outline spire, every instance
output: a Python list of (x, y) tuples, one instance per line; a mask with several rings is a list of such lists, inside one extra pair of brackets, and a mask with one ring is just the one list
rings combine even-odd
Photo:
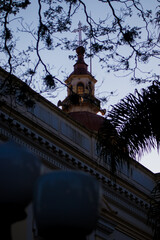
[[(85, 50), (83, 46), (81, 45), (83, 44), (82, 41), (82, 31), (85, 32), (88, 27), (84, 25), (83, 27), (81, 23), (79, 20), (78, 26), (79, 27), (75, 29), (71, 32), (77, 33), (75, 32), (78, 32), (78, 38), (79, 36), (78, 42), (78, 46), (76, 50), (78, 57), (77, 63), (74, 66), (74, 70), (73, 74), (90, 74), (91, 76), (92, 72), (92, 60), (90, 56), (90, 72), (86, 69), (88, 69), (88, 65), (84, 62), (84, 56)], [(90, 52), (91, 50), (91, 37), (90, 39)], [(81, 64), (81, 66), (79, 65), (77, 64)], [(83, 67), (82, 65), (83, 62)], [(90, 53), (91, 55), (91, 52)]]
[(83, 46), (82, 45), (82, 31), (84, 31), (86, 27), (84, 25), (82, 28), (82, 25), (80, 21), (79, 20), (78, 27), (78, 28), (73, 30), (72, 32), (76, 33), (77, 31), (79, 35), (78, 46), (76, 50), (77, 56), (78, 58), (76, 64), (74, 66), (74, 70), (71, 74), (77, 75), (82, 74), (90, 74), (87, 69), (88, 69), (88, 65), (84, 62), (84, 56), (85, 50)]

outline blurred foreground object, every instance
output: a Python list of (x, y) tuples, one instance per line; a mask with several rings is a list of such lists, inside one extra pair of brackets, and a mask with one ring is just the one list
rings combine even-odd
[(40, 161), (36, 157), (19, 145), (13, 142), (8, 142), (0, 145), (0, 191), (1, 195), (0, 200), (1, 224), (1, 233), (3, 232), (2, 236), (5, 236), (5, 239), (11, 239), (10, 228), (12, 223), (25, 219), (26, 215), (25, 210), (26, 206), (31, 202), (33, 193), (33, 187), (35, 182), (40, 174)]
[(98, 182), (91, 176), (81, 172), (77, 171), (55, 171), (55, 172), (47, 174), (39, 178), (36, 185), (34, 193), (34, 202), (33, 200), (34, 213), (39, 235), (45, 239), (85, 239), (86, 235), (90, 234), (95, 228), (98, 215), (99, 206), (100, 198), (100, 187)]

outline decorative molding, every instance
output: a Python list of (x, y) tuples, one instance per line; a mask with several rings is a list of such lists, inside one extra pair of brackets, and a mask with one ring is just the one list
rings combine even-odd
[[(79, 169), (89, 173), (95, 177), (102, 183), (104, 192), (104, 196), (105, 196), (113, 201), (118, 202), (122, 206), (135, 213), (144, 217), (144, 213), (148, 208), (148, 203), (134, 194), (128, 191), (127, 189), (112, 181), (106, 176), (99, 171), (98, 163), (96, 168), (92, 167), (76, 158), (72, 155), (62, 149), (38, 134), (25, 126), (16, 120), (11, 119), (7, 114), (1, 113), (0, 118), (4, 121), (9, 121), (12, 126), (18, 130), (18, 134), (22, 134), (23, 138), (18, 137), (14, 135), (10, 132), (0, 127), (0, 135), (4, 137), (5, 139), (10, 138), (29, 149), (32, 153), (38, 156), (42, 159), (49, 165), (56, 168), (68, 170), (72, 168)], [(25, 136), (27, 141), (23, 140)], [(36, 143), (38, 143), (38, 147), (36, 147)], [(92, 162), (96, 160), (92, 160)]]

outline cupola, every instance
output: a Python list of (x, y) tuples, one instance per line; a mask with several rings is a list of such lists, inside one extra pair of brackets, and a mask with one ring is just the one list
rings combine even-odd
[(95, 90), (95, 85), (97, 81), (88, 70), (88, 66), (84, 61), (84, 56), (85, 50), (83, 46), (79, 46), (76, 50), (77, 56), (77, 62), (75, 63), (73, 72), (70, 75), (65, 81), (65, 82), (67, 86), (67, 96), (62, 102), (60, 101), (58, 102), (58, 106), (62, 106), (62, 110), (67, 113), (76, 112), (81, 112), (83, 111), (92, 113), (96, 114), (101, 111), (102, 115), (106, 112), (100, 108), (100, 101), (94, 96)]
[(88, 70), (88, 66), (84, 60), (85, 49), (82, 45), (82, 40), (81, 31), (84, 29), (79, 21), (78, 28), (72, 32), (79, 32), (79, 45), (76, 50), (77, 56), (77, 60), (74, 66), (73, 72), (69, 76), (65, 81), (67, 88), (67, 97), (62, 101), (58, 101), (58, 106), (62, 106), (62, 111), (66, 112), (70, 117), (88, 129), (92, 131), (97, 132), (104, 123), (104, 118), (96, 113), (100, 112), (103, 116), (107, 110), (101, 109), (100, 104), (100, 100), (95, 97), (95, 85), (97, 81), (93, 76)]

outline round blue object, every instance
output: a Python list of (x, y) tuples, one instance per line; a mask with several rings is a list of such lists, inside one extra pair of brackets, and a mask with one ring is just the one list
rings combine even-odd
[(62, 232), (67, 229), (68, 233), (69, 232), (76, 230), (82, 233), (87, 234), (93, 230), (96, 224), (98, 214), (100, 195), (100, 187), (98, 181), (94, 178), (88, 174), (78, 171), (55, 171), (55, 172), (44, 175), (40, 177), (35, 186), (33, 206), (34, 208), (34, 213), (37, 225), (39, 230), (44, 236), (48, 234), (54, 234), (54, 232), (58, 230)]
[(40, 162), (36, 157), (26, 150), (21, 146), (13, 142), (6, 142), (8, 143), (0, 144), (0, 191), (1, 195), (0, 202), (2, 204), (15, 204), (26, 205), (31, 201), (33, 193), (33, 187), (35, 182), (40, 174)]

